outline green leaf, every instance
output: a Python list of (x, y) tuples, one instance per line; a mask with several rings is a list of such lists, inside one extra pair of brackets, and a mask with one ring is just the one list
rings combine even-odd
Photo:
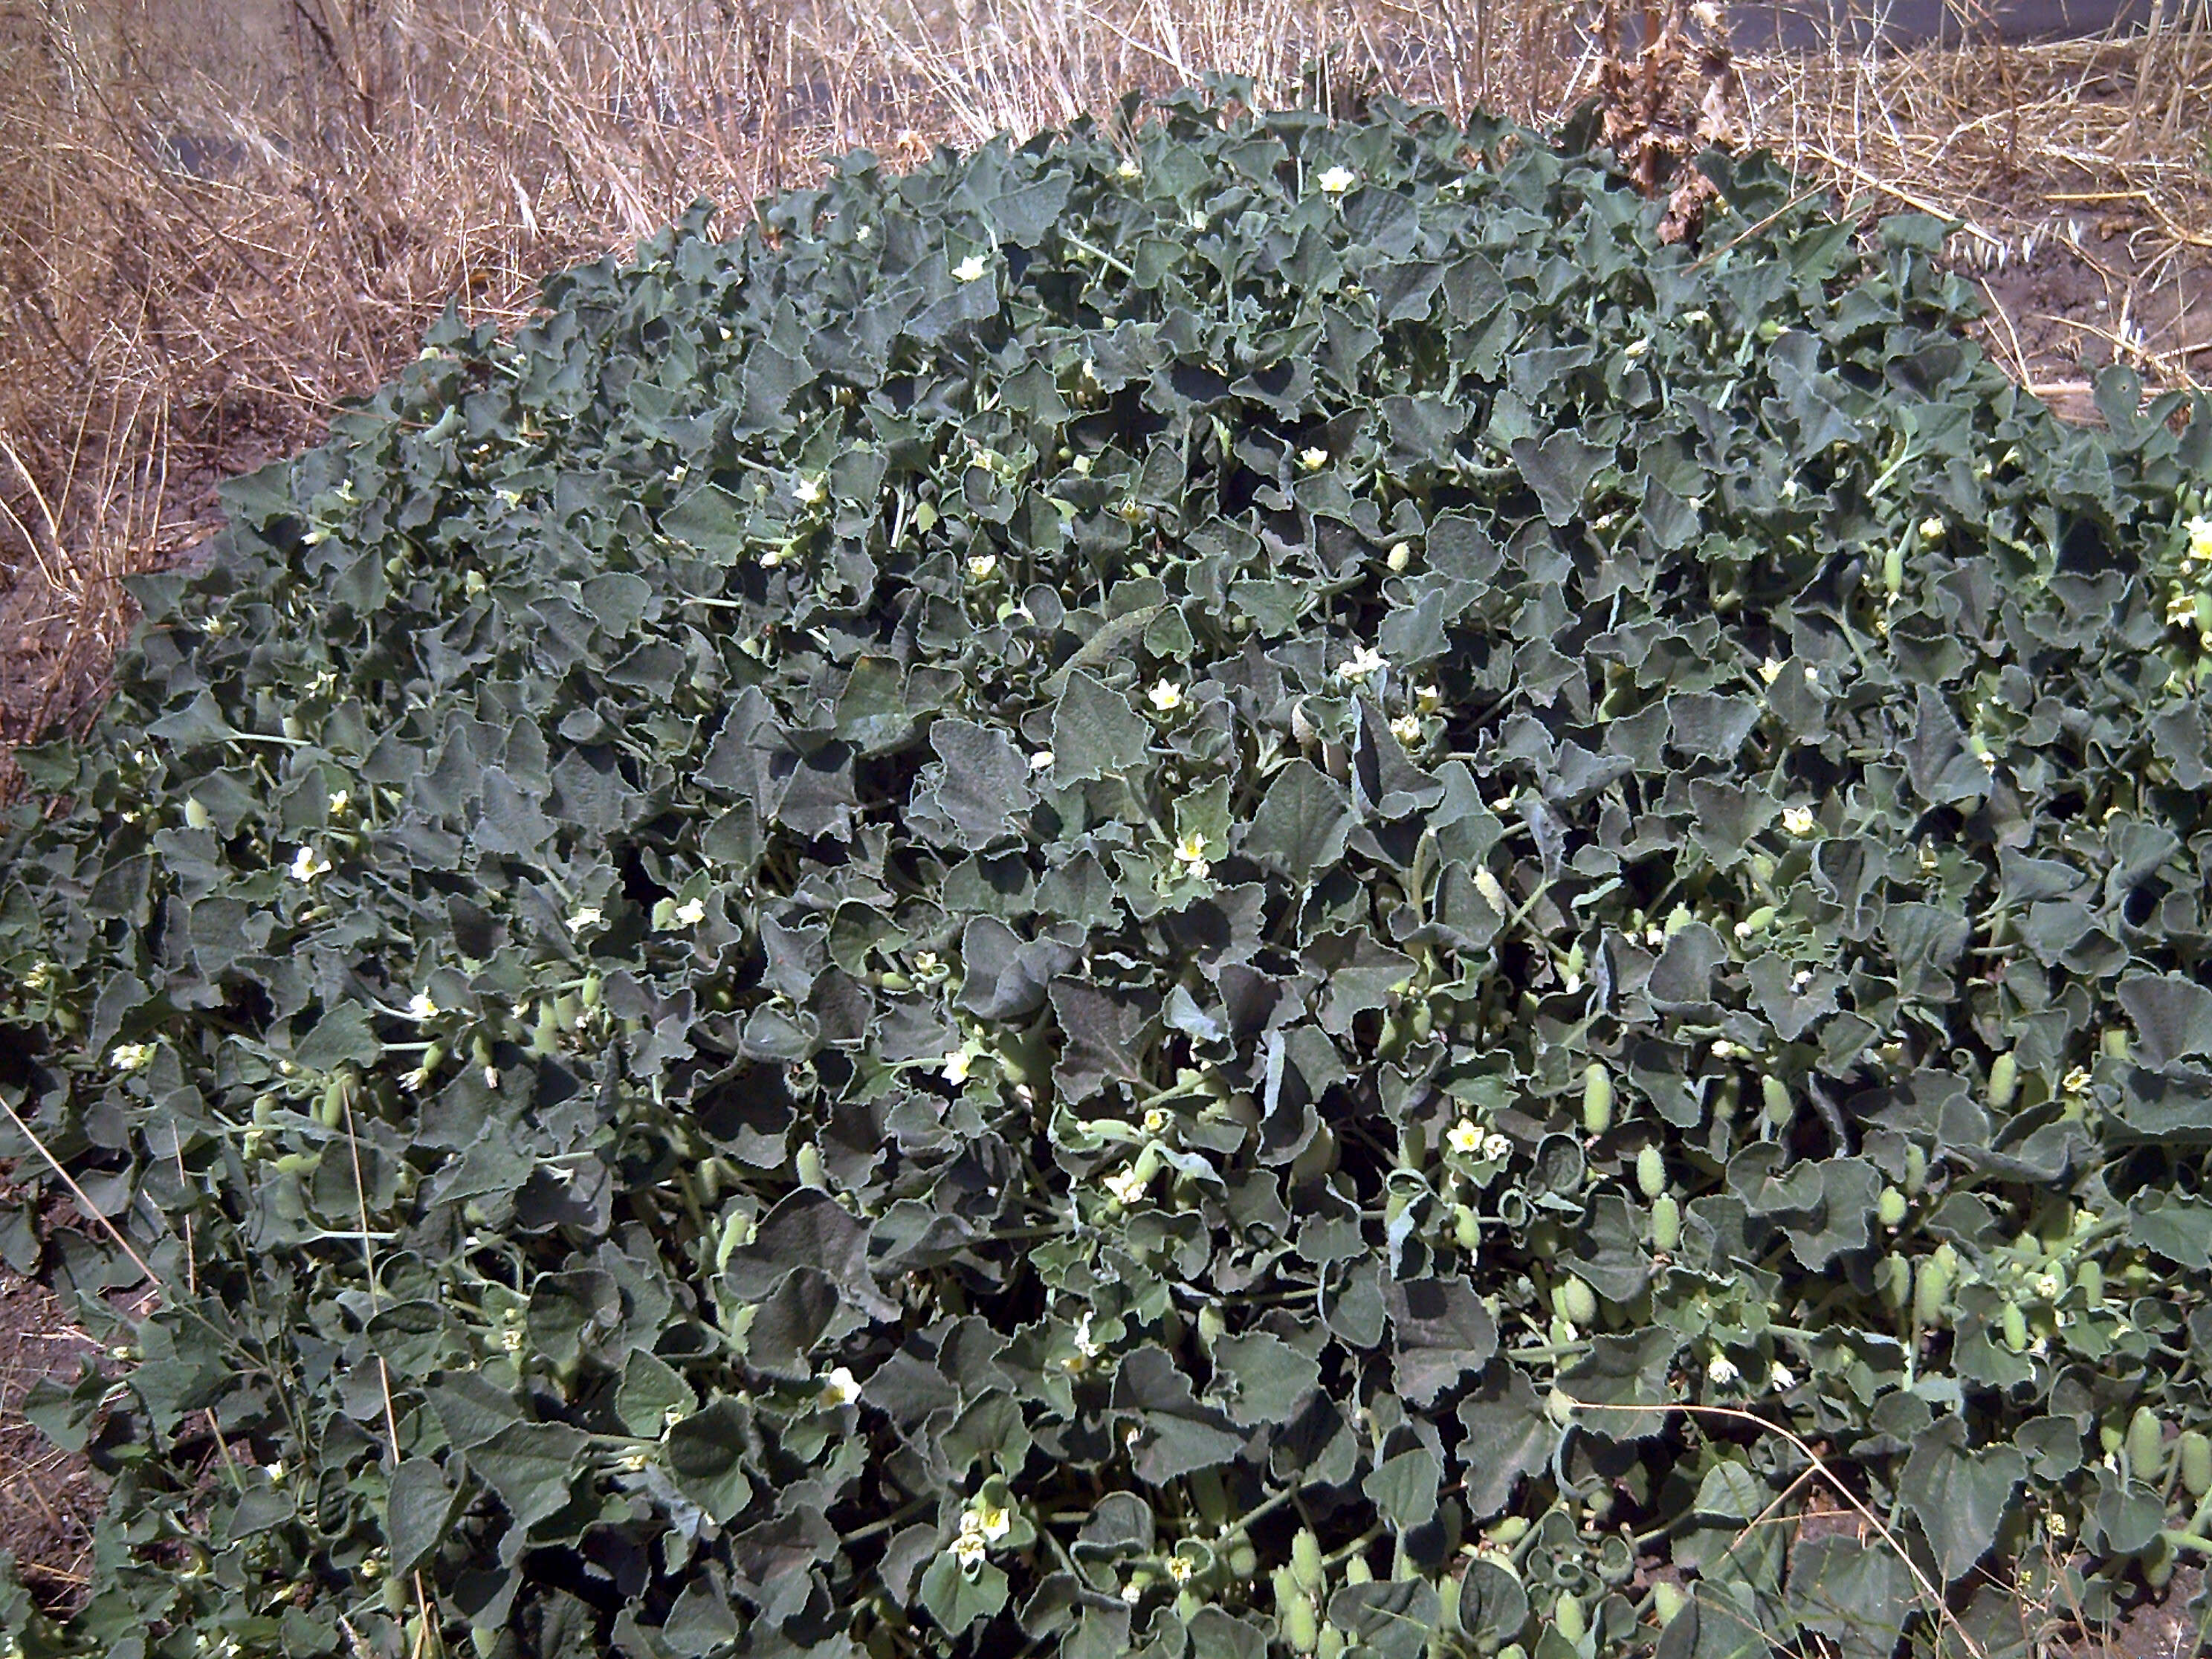
[(587, 1435), (562, 1424), (516, 1421), (465, 1453), (470, 1466), (498, 1496), (520, 1528), (526, 1529), (568, 1504), (580, 1455), (589, 1443)]
[(396, 1578), (410, 1575), (447, 1540), (454, 1516), (458, 1495), (448, 1484), (439, 1464), (430, 1458), (413, 1457), (404, 1460), (392, 1473), (386, 1500), (386, 1534), (390, 1552), (390, 1570)]
[(2016, 1487), (2027, 1476), (2026, 1459), (2009, 1444), (1969, 1451), (1967, 1427), (1960, 1417), (1946, 1415), (1913, 1437), (1911, 1454), (1900, 1477), (1899, 1490), (1907, 1510), (1918, 1522), (1935, 1549), (1944, 1583), (1954, 1583), (1971, 1570), (1993, 1545)]
[(1613, 445), (1589, 442), (1581, 430), (1570, 428), (1552, 432), (1540, 441), (1528, 437), (1516, 438), (1510, 447), (1514, 463), (1537, 496), (1547, 521), (1559, 528), (1574, 522), (1599, 472), (1617, 458)]
[(1353, 821), (1345, 789), (1304, 759), (1294, 759), (1279, 774), (1259, 805), (1243, 836), (1241, 850), (1268, 868), (1286, 875), (1301, 889), (1310, 887), (1317, 872), (1334, 866), (1341, 856)]
[(697, 1504), (716, 1523), (726, 1525), (750, 1505), (754, 1490), (744, 1468), (755, 1443), (750, 1413), (741, 1402), (726, 1395), (714, 1398), (705, 1408), (676, 1423), (667, 1432), (667, 1462), (678, 1489)]

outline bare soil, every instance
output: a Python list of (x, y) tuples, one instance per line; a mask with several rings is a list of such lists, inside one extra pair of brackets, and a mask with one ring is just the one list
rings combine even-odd
[(41, 1285), (0, 1268), (0, 1547), (11, 1551), (25, 1585), (50, 1611), (63, 1612), (80, 1597), (88, 1582), (93, 1526), (105, 1502), (105, 1485), (82, 1456), (54, 1448), (21, 1413), (21, 1401), (32, 1385), (42, 1376), (71, 1377), (92, 1340), (71, 1326), (54, 1297)]

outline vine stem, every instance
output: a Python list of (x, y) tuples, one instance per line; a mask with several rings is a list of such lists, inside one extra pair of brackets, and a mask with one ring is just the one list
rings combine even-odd
[[(1972, 1659), (1987, 1659), (1986, 1651), (1950, 1609), (1939, 1588), (1932, 1583), (1890, 1528), (1834, 1474), (1817, 1452), (1792, 1431), (1744, 1409), (1668, 1401), (1649, 1404), (1622, 1404), (1570, 1401), (1574, 1411), (1666, 1413), (1674, 1412), (1742, 1422), (1785, 1439), (1799, 1452), (1903, 1562), (1923, 1595), (1937, 1612), (1940, 1621), (1950, 1625)], [(2205, 1540), (2208, 1553), (2212, 1553), (2212, 1540)]]

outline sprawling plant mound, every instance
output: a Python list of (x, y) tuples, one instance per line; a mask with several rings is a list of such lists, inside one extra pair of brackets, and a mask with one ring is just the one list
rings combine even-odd
[[(2108, 434), (2065, 432), (1966, 343), (1934, 222), (1893, 220), (1868, 249), (1764, 163), (1724, 167), (1701, 246), (1662, 246), (1656, 211), (1595, 158), (1422, 112), (1231, 118), (1196, 94), (1135, 122), (888, 174), (860, 155), (729, 243), (696, 215), (636, 260), (569, 272), (516, 340), (453, 325), (323, 448), (240, 483), (211, 569), (143, 583), (149, 617), (97, 733), (26, 757), (54, 807), (17, 811), (0, 927), (14, 1045), (3, 1097), (115, 1230), (33, 1231), (61, 1185), (18, 1133), (14, 1261), (47, 1255), (119, 1352), (34, 1409), (116, 1477), (89, 1601), (67, 1627), (10, 1614), (34, 1651), (488, 1654), (1240, 1656), (1741, 1651), (1817, 1636), (1860, 1656), (2002, 1632), (2039, 1601), (2099, 1616), (2197, 1542), (2212, 1331), (2206, 697), (2209, 410), (2104, 381)], [(112, 1312), (137, 1276), (123, 1237), (162, 1282), (143, 1320)], [(1798, 1531), (1774, 1517), (1859, 1504), (1864, 1521)]]

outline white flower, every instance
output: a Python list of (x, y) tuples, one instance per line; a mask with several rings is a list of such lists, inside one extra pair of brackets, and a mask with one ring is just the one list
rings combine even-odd
[(980, 1497), (975, 1505), (963, 1513), (962, 1532), (979, 1534), (987, 1543), (994, 1543), (1005, 1538), (1012, 1530), (1012, 1519), (1010, 1509), (1006, 1504)]
[(1442, 706), (1443, 697), (1439, 686), (1431, 684), (1418, 687), (1416, 693), (1416, 702), (1419, 712), (1424, 714), (1437, 713)]
[(1166, 1565), (1170, 1577), (1178, 1585), (1186, 1584), (1192, 1576), (1194, 1565), (1189, 1558), (1179, 1554), (1170, 1558)]
[(283, 1486), (288, 1479), (288, 1472), (281, 1460), (264, 1466), (264, 1472), (272, 1486)]
[(2197, 516), (2188, 520), (2185, 528), (2188, 539), (2188, 558), (2197, 562), (2212, 563), (2212, 519)]
[(1779, 678), (1784, 665), (1780, 660), (1770, 656), (1762, 663), (1759, 671), (1763, 682), (1770, 686)]
[(1917, 527), (1920, 538), (1924, 542), (1931, 544), (1938, 543), (1943, 538), (1946, 530), (1945, 521), (1940, 517), (1932, 515), (1923, 520)]
[(1148, 697), (1155, 710), (1161, 713), (1170, 713), (1181, 707), (1183, 698), (1182, 688), (1174, 682), (1163, 678), (1149, 688)]
[[(871, 240), (872, 234), (872, 226), (864, 223), (857, 228), (854, 234), (855, 240), (864, 243)], [(724, 337), (727, 337), (726, 330)]]
[(1371, 675), (1387, 668), (1386, 660), (1379, 653), (1369, 647), (1361, 646), (1355, 648), (1352, 656), (1345, 661), (1339, 664), (1334, 672), (1339, 680), (1352, 683), (1363, 682)]
[(1203, 869), (1206, 863), (1207, 845), (1206, 837), (1200, 831), (1189, 831), (1177, 841), (1174, 849), (1174, 856), (1178, 861)]
[(519, 1354), (526, 1340), (526, 1331), (519, 1325), (507, 1327), (501, 1334), (500, 1340), (501, 1347), (510, 1354)]
[(1153, 1107), (1147, 1109), (1142, 1120), (1143, 1127), (1147, 1133), (1157, 1136), (1164, 1133), (1170, 1122), (1170, 1115), (1164, 1108)]
[(1462, 1118), (1446, 1132), (1446, 1143), (1455, 1152), (1466, 1155), (1474, 1155), (1480, 1152), (1484, 1138), (1481, 1129), (1470, 1120)]
[(706, 908), (703, 900), (695, 897), (685, 901), (677, 908), (674, 913), (674, 920), (677, 924), (685, 927), (696, 927), (705, 920)]
[(408, 1004), (408, 1012), (410, 1018), (418, 1022), (434, 1019), (441, 1012), (428, 992), (416, 992)]
[(1103, 1346), (1096, 1340), (1092, 1331), (1092, 1314), (1087, 1310), (1082, 1316), (1074, 1336), (1074, 1343), (1079, 1352), (1086, 1358), (1094, 1358), (1103, 1351)]
[(966, 1048), (947, 1052), (942, 1061), (941, 1074), (945, 1080), (957, 1086), (963, 1085), (969, 1079), (973, 1057)]
[(926, 978), (934, 975), (940, 967), (940, 959), (934, 951), (924, 951), (917, 953), (912, 961), (915, 976)]
[(1029, 759), (1029, 769), (1033, 773), (1041, 773), (1050, 769), (1054, 763), (1054, 753), (1049, 750), (1041, 750), (1032, 754)]
[(1737, 1366), (1723, 1354), (1716, 1353), (1708, 1362), (1707, 1376), (1715, 1385), (1724, 1388), (1733, 1384), (1739, 1379), (1740, 1373)]
[(1329, 459), (1328, 452), (1325, 448), (1310, 447), (1300, 452), (1298, 458), (1301, 465), (1310, 471), (1316, 471), (1327, 465)]
[(1650, 349), (1650, 342), (1648, 338), (1639, 337), (1623, 348), (1622, 356), (1631, 359), (1639, 357), (1646, 353)]
[(1423, 730), (1419, 719), (1416, 716), (1409, 714), (1398, 716), (1391, 720), (1389, 724), (1391, 733), (1403, 746), (1410, 747), (1420, 741), (1423, 736)]
[(1124, 1206), (1133, 1206), (1144, 1197), (1150, 1182), (1133, 1166), (1105, 1179), (1104, 1185), (1110, 1196)]
[(1481, 1147), (1481, 1157), (1486, 1162), (1504, 1162), (1510, 1157), (1513, 1148), (1511, 1140), (1501, 1133), (1492, 1132), (1485, 1136)]
[(1116, 176), (1124, 181), (1133, 181), (1142, 177), (1142, 168), (1135, 159), (1124, 159), (1116, 168)]
[(998, 561), (995, 556), (987, 554), (970, 556), (967, 561), (967, 569), (970, 579), (979, 582), (988, 581), (997, 571)]
[(817, 1396), (817, 1405), (824, 1409), (835, 1409), (857, 1400), (860, 1391), (860, 1385), (849, 1368), (840, 1366), (832, 1370), (822, 1381)]
[(1127, 1604), (1133, 1606), (1142, 1600), (1143, 1593), (1142, 1587), (1133, 1581), (1123, 1585), (1120, 1591), (1121, 1598)]
[(567, 924), (572, 934), (580, 934), (586, 930), (604, 926), (605, 919), (603, 911), (599, 906), (581, 906), (568, 920)]
[(793, 495), (800, 504), (806, 506), (818, 505), (825, 499), (826, 492), (825, 478), (821, 475), (811, 475), (799, 479), (793, 486)]
[(957, 280), (963, 283), (972, 283), (983, 277), (988, 268), (987, 262), (981, 254), (971, 254), (954, 268), (953, 275)]
[(1666, 937), (1662, 927), (1654, 925), (1647, 927), (1645, 933), (1645, 942), (1648, 947), (1657, 950), (1664, 945)]
[(331, 865), (311, 847), (303, 845), (295, 855), (288, 872), (292, 879), (303, 883), (310, 882), (331, 870)]
[(2066, 1093), (2077, 1095), (2085, 1092), (2090, 1086), (2094, 1079), (2091, 1072), (2087, 1067), (2076, 1066), (2069, 1071), (2063, 1079), (2062, 1086)]
[(342, 788), (327, 796), (327, 809), (329, 816), (338, 817), (345, 815), (351, 808), (351, 798), (348, 790)]
[(1710, 1051), (1713, 1058), (1724, 1060), (1735, 1057), (1738, 1052), (1736, 1046), (1725, 1039), (1716, 1039), (1711, 1045)]
[(1814, 975), (1810, 969), (1801, 969), (1793, 975), (1792, 984), (1795, 990), (1802, 993), (1810, 984)]
[(2039, 1274), (2034, 1280), (2033, 1288), (2039, 1297), (2047, 1301), (2055, 1301), (2062, 1293), (2062, 1286), (2057, 1275), (2048, 1272)]
[(1777, 1361), (1772, 1367), (1770, 1380), (1771, 1389), (1776, 1392), (1785, 1392), (1796, 1386), (1796, 1379), (1785, 1365)]
[(25, 975), (23, 982), (27, 989), (40, 991), (48, 988), (52, 979), (52, 964), (42, 961), (35, 964)]
[(1349, 169), (1340, 165), (1329, 168), (1320, 175), (1317, 183), (1323, 192), (1340, 196), (1349, 191), (1357, 181), (1357, 175)]
[(1207, 229), (1209, 222), (1206, 215), (1202, 211), (1194, 209), (1188, 214), (1187, 222), (1190, 229), (1196, 233), (1203, 233)]
[(1803, 667), (1803, 678), (1808, 686), (1817, 689), (1820, 684), (1818, 672), (1814, 665), (1808, 664)]
[(2171, 592), (2165, 612), (2165, 621), (2168, 626), (2195, 627), (2197, 606), (2196, 594), (2185, 587), (2177, 585)]
[(982, 1564), (988, 1553), (988, 1546), (981, 1534), (963, 1530), (955, 1540), (951, 1547), (951, 1552), (963, 1571), (972, 1571)]
[(128, 1073), (142, 1070), (150, 1063), (155, 1051), (155, 1045), (131, 1042), (116, 1044), (109, 1056), (109, 1064), (116, 1071)]
[(485, 1086), (489, 1089), (496, 1091), (500, 1086), (501, 1074), (495, 1066), (488, 1065), (482, 1068), (483, 1079)]
[(1816, 825), (1815, 815), (1809, 807), (1799, 805), (1785, 808), (1782, 816), (1784, 829), (1793, 836), (1802, 836), (1812, 834)]

